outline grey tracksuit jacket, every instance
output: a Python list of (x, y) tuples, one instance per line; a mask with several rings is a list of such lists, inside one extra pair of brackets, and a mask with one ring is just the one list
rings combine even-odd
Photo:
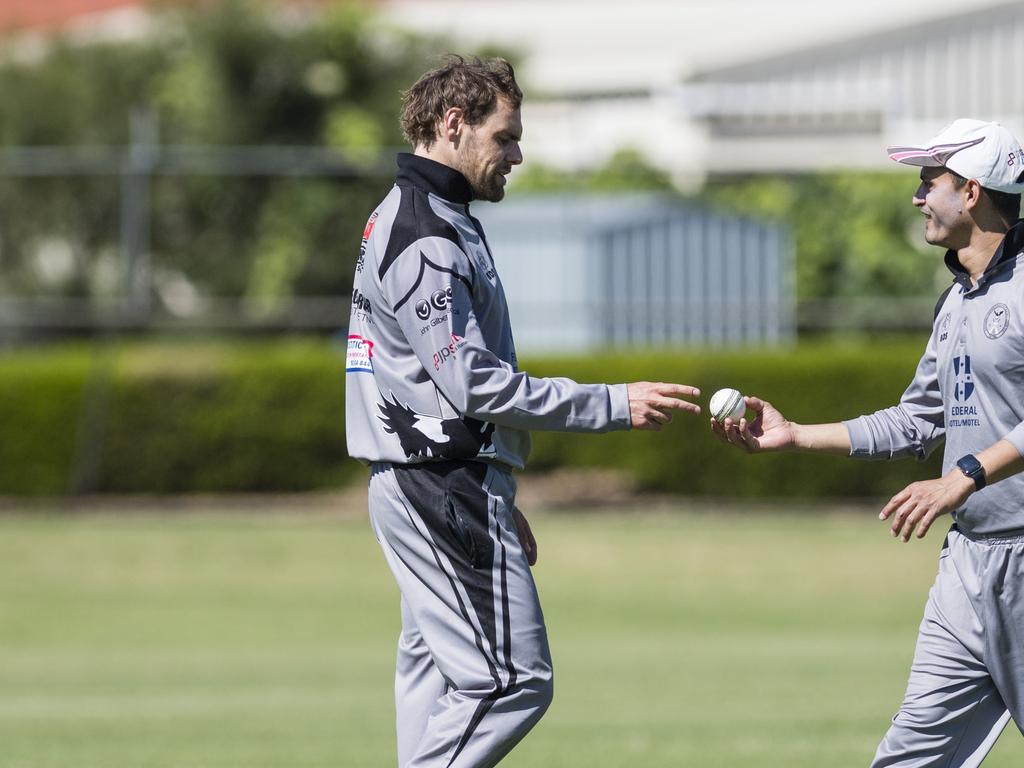
[(536, 378), (519, 371), (504, 292), (481, 227), (468, 210), (472, 192), (466, 178), (449, 167), (418, 156), (400, 154), (395, 185), (370, 218), (365, 229), (355, 276), (346, 365), (346, 430), (349, 455), (362, 461), (406, 464), (449, 459), (478, 460), (521, 469), (530, 451), (529, 429), (596, 432), (629, 428), (630, 418), (625, 385), (585, 385), (563, 378)]
[[(946, 253), (946, 263), (956, 278), (938, 306), (932, 333), (914, 378), (898, 405), (845, 422), (851, 439), (853, 456), (890, 459), (908, 455), (923, 459), (945, 438), (943, 473), (948, 472), (962, 456), (979, 452), (1005, 438), (1024, 456), (1024, 221), (1018, 221), (1006, 236), (975, 287), (953, 251)], [(959, 529), (968, 535), (988, 536), (1024, 532), (1024, 472), (975, 492), (954, 514)]]

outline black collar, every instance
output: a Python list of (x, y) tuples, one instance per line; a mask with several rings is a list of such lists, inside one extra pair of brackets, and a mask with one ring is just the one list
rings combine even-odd
[[(1009, 229), (983, 273), (982, 278), (993, 272), (1005, 263), (1015, 258), (1024, 248), (1024, 219), (1020, 219)], [(945, 263), (947, 267), (953, 274), (956, 281), (968, 288), (971, 288), (970, 277), (967, 271), (959, 261), (957, 252), (953, 250), (947, 250), (945, 257)]]
[(459, 204), (468, 204), (473, 198), (471, 186), (465, 177), (459, 172), (448, 166), (426, 158), (408, 153), (398, 153), (397, 158), (398, 171), (395, 183), (400, 186), (412, 186), (434, 194), (448, 201)]

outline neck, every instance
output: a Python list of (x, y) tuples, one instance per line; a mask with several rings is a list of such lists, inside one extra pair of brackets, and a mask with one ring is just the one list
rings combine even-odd
[(957, 250), (957, 256), (960, 263), (969, 274), (975, 283), (988, 266), (993, 256), (1006, 234), (1007, 229), (997, 230), (999, 229), (982, 230), (976, 227), (972, 232), (969, 244)]
[(433, 143), (429, 149), (420, 143), (415, 146), (413, 154), (447, 166), (456, 170), (459, 170), (455, 160), (454, 152), (442, 141), (438, 140)]

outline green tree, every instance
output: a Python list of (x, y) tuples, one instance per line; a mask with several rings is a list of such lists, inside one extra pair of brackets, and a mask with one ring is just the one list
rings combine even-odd
[[(311, 146), (332, 149), (369, 174), (359, 178), (276, 178), (271, 176), (173, 175), (157, 177), (151, 186), (151, 252), (156, 274), (173, 273), (210, 295), (248, 296), (253, 306), (270, 310), (278, 299), (295, 293), (342, 294), (348, 292), (364, 220), (391, 183), (390, 171), (378, 165), (380, 151), (403, 144), (397, 120), (401, 92), (446, 49), (445, 43), (387, 27), (365, 7), (351, 4), (332, 6), (300, 23), (281, 21), (281, 5), (248, 0), (224, 0), (175, 7), (153, 6), (153, 31), (141, 40), (80, 42), (57, 37), (47, 42), (39, 55), (25, 57), (19, 40), (10, 39), (0, 60), (0, 142), (9, 146), (88, 145), (118, 148), (129, 141), (130, 114), (141, 109), (154, 116), (162, 145), (257, 146)], [(117, 176), (67, 176), (42, 178), (0, 177), (0, 291), (30, 294), (86, 295), (95, 288), (91, 274), (104, 257), (117, 266), (121, 190)], [(74, 263), (40, 268), (43, 246), (56, 238), (67, 241)]]
[(911, 174), (862, 173), (847, 172), (783, 177), (765, 176), (711, 182), (698, 198), (717, 207), (736, 212), (779, 219), (788, 224), (794, 235), (797, 258), (797, 291), (800, 298), (859, 296), (918, 296), (932, 293), (944, 270), (939, 250), (922, 247), (921, 215), (909, 203), (916, 183)]
[(533, 193), (560, 192), (575, 193), (644, 192), (659, 192), (674, 193), (674, 188), (669, 174), (653, 166), (639, 150), (627, 147), (617, 151), (602, 165), (594, 169), (578, 171), (566, 171), (543, 163), (529, 162), (514, 177), (515, 189), (520, 192)]

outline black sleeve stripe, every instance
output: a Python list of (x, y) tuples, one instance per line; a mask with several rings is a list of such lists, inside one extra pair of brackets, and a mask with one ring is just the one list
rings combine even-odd
[(400, 200), (386, 248), (378, 270), (378, 275), (381, 280), (401, 254), (419, 239), (427, 237), (441, 237), (459, 245), (459, 236), (454, 227), (434, 212), (425, 193), (411, 187), (400, 188)]
[(467, 278), (454, 270), (437, 264), (433, 262), (420, 250), (420, 263), (418, 275), (414, 283), (408, 292), (397, 302), (393, 308), (396, 312), (410, 299), (417, 290), (422, 282), (425, 271), (428, 266), (436, 271), (450, 274), (457, 280), (465, 284), (467, 288), (471, 291), (473, 290), (472, 280)]

